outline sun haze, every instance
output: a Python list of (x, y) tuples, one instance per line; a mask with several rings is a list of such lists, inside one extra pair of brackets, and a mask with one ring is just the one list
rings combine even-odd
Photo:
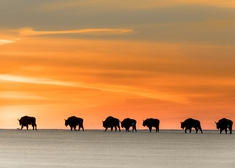
[(229, 119), (234, 120), (235, 63), (235, 30), (235, 3), (231, 1), (194, 0), (189, 2), (184, 0), (160, 1), (151, 0), (143, 1), (112, 1), (108, 0), (74, 1), (51, 0), (34, 2), (1, 0), (0, 5), (0, 59), (0, 128), (20, 128), (17, 119), (25, 115), (36, 117), (38, 128), (59, 129), (65, 129), (64, 120), (71, 116), (84, 118), (84, 129), (102, 129), (102, 122), (106, 117), (111, 116), (118, 118), (122, 121), (125, 118), (132, 118), (137, 120), (137, 129), (143, 129), (142, 123), (145, 118), (156, 118), (160, 120), (160, 129), (180, 129), (180, 122), (190, 117), (201, 121), (202, 129), (215, 129), (215, 122), (224, 117)]

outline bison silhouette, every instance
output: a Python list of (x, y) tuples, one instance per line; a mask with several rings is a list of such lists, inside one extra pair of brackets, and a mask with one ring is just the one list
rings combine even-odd
[(37, 130), (36, 119), (35, 117), (24, 116), (22, 117), (19, 119), (18, 118), (19, 124), (20, 126), (21, 124), (21, 131), (25, 125), (26, 129), (27, 128), (28, 131), (28, 125), (32, 125), (33, 129), (34, 131), (34, 129)]
[(129, 128), (132, 127), (132, 132), (135, 130), (137, 133), (136, 126), (136, 120), (128, 118), (125, 119), (121, 122), (121, 126), (122, 128), (125, 127), (127, 133), (128, 131), (129, 133)]
[(198, 128), (201, 132), (202, 133), (203, 133), (202, 130), (200, 123), (200, 121), (190, 118), (187, 119), (183, 122), (181, 122), (181, 128), (184, 129), (185, 127), (185, 133), (187, 133), (187, 130), (188, 128), (191, 134), (192, 127), (195, 128), (197, 134), (198, 130)]
[(156, 132), (159, 132), (159, 127), (160, 121), (157, 119), (149, 118), (143, 121), (143, 125), (144, 127), (147, 126), (148, 127), (150, 132), (152, 131), (152, 127), (155, 127), (156, 128)]
[(79, 126), (78, 130), (79, 132), (80, 128), (82, 128), (84, 132), (83, 121), (83, 120), (84, 119), (80, 118), (74, 116), (69, 117), (66, 121), (65, 119), (65, 126), (67, 127), (69, 125), (71, 129), (71, 132), (73, 128), (76, 132), (76, 126), (78, 125)]
[(121, 130), (120, 131), (120, 126), (119, 121), (120, 123), (119, 119), (115, 118), (111, 116), (109, 116), (109, 118), (108, 116), (104, 122), (103, 120), (103, 127), (105, 128), (105, 132), (108, 128), (111, 128), (111, 131), (113, 131), (113, 127), (115, 127), (115, 131), (117, 131), (117, 127), (118, 127), (120, 132)]
[(225, 118), (220, 119), (217, 123), (215, 121), (217, 129), (221, 130), (220, 131), (220, 135), (224, 129), (226, 134), (227, 134), (227, 127), (230, 131), (230, 134), (232, 134), (232, 129), (233, 121), (230, 120)]

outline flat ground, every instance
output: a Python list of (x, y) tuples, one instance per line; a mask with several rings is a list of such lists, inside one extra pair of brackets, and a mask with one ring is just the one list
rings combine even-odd
[(105, 132), (102, 130), (87, 130), (78, 132), (66, 130), (39, 130), (35, 131), (31, 130), (0, 130), (0, 167), (5, 168), (37, 168), (41, 167), (52, 168), (106, 168), (158, 168), (222, 168), (235, 168), (235, 134), (219, 134), (219, 131), (204, 131), (204, 134), (192, 132), (191, 134), (185, 134), (183, 130), (179, 131), (161, 131), (158, 133), (154, 132), (150, 133), (148, 131), (128, 132)]

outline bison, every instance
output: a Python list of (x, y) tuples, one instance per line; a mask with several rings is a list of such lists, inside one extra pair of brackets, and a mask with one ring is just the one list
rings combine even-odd
[(198, 130), (198, 128), (201, 132), (202, 133), (203, 133), (202, 130), (200, 123), (200, 121), (190, 118), (187, 119), (183, 122), (181, 122), (181, 128), (184, 129), (185, 127), (185, 133), (187, 133), (187, 130), (188, 128), (191, 134), (192, 127), (194, 127), (196, 131), (197, 134)]
[(21, 124), (21, 131), (25, 125), (28, 131), (28, 125), (32, 125), (33, 129), (34, 131), (34, 129), (37, 130), (36, 119), (35, 117), (24, 116), (22, 117), (19, 119), (18, 118), (19, 124), (20, 126)]
[(148, 127), (150, 132), (152, 131), (152, 127), (155, 127), (156, 128), (156, 132), (159, 132), (159, 127), (160, 121), (157, 119), (149, 118), (143, 121), (143, 125), (144, 127), (147, 126)]
[(129, 128), (132, 127), (132, 132), (135, 130), (137, 133), (136, 126), (136, 120), (128, 118), (125, 119), (121, 122), (121, 126), (122, 128), (125, 127), (127, 133), (127, 130), (129, 133)]
[(84, 132), (83, 121), (83, 120), (84, 119), (80, 118), (74, 116), (69, 117), (66, 121), (65, 119), (65, 125), (67, 128), (68, 124), (71, 128), (71, 132), (73, 128), (76, 132), (76, 127), (78, 124), (79, 128), (78, 130), (79, 132), (80, 128), (82, 128)]
[(120, 126), (119, 121), (120, 123), (119, 119), (115, 118), (111, 116), (109, 116), (109, 118), (108, 116), (104, 122), (103, 120), (103, 127), (105, 128), (105, 132), (108, 128), (111, 128), (111, 132), (113, 129), (113, 127), (115, 127), (115, 131), (117, 131), (117, 127), (118, 127), (120, 132), (121, 130), (120, 131)]
[(224, 129), (226, 134), (227, 134), (227, 127), (230, 131), (230, 134), (232, 134), (232, 129), (233, 121), (230, 120), (225, 118), (220, 119), (217, 123), (215, 121), (217, 129), (220, 129), (220, 135)]

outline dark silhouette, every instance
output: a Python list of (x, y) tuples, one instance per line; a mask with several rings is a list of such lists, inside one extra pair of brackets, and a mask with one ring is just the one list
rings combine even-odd
[(71, 132), (72, 131), (73, 127), (76, 132), (76, 128), (77, 124), (79, 127), (78, 131), (80, 131), (80, 128), (82, 128), (84, 132), (83, 121), (83, 120), (84, 119), (80, 118), (73, 116), (69, 117), (66, 121), (65, 119), (65, 125), (67, 128), (68, 124), (71, 128)]
[(230, 131), (230, 134), (232, 134), (232, 128), (233, 122), (231, 120), (224, 118), (220, 119), (217, 123), (215, 121), (217, 129), (220, 129), (220, 135), (224, 129), (226, 134), (227, 134), (227, 127)]
[(113, 127), (115, 127), (115, 131), (117, 131), (117, 127), (118, 127), (120, 132), (121, 130), (120, 131), (120, 126), (119, 121), (120, 123), (119, 119), (115, 118), (111, 116), (109, 116), (109, 118), (108, 116), (104, 122), (103, 120), (103, 127), (105, 128), (105, 132), (108, 128), (111, 128), (111, 132), (113, 129)]
[(156, 132), (159, 132), (159, 127), (160, 121), (157, 119), (149, 118), (143, 121), (143, 125), (144, 127), (147, 126), (148, 127), (150, 132), (152, 131), (152, 127), (155, 127), (156, 128)]
[(192, 127), (194, 127), (196, 131), (197, 134), (198, 130), (198, 128), (201, 132), (202, 133), (203, 133), (202, 130), (200, 123), (200, 121), (190, 118), (187, 119), (183, 122), (181, 122), (181, 128), (184, 129), (185, 127), (185, 133), (187, 133), (187, 130), (188, 128), (191, 134)]
[(19, 119), (18, 118), (19, 124), (20, 126), (21, 124), (21, 131), (25, 125), (28, 131), (28, 125), (32, 125), (33, 129), (34, 131), (34, 129), (37, 130), (36, 120), (35, 117), (24, 116), (22, 117)]
[(129, 128), (132, 127), (132, 132), (135, 130), (137, 133), (136, 126), (136, 120), (128, 118), (125, 119), (121, 122), (121, 126), (122, 128), (125, 127), (127, 133), (127, 130), (129, 133)]

